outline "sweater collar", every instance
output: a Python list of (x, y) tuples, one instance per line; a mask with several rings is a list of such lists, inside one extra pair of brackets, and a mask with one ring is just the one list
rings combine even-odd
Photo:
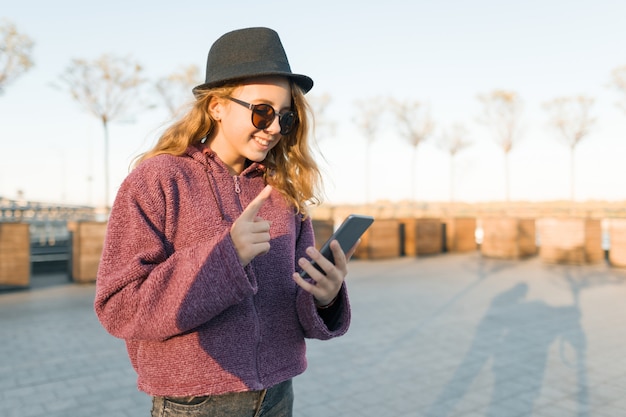
[[(216, 153), (207, 146), (202, 144), (190, 145), (184, 153), (194, 160), (206, 166), (212, 170), (216, 168), (213, 164), (217, 165), (221, 169), (228, 171), (228, 167), (226, 165), (219, 157)], [(257, 172), (263, 172), (267, 169), (264, 164), (256, 162), (251, 162), (242, 172), (240, 175), (248, 175)]]

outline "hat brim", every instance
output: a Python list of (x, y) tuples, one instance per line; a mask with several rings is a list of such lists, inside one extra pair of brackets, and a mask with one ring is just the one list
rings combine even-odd
[(309, 77), (304, 75), (282, 72), (269, 72), (265, 73), (256, 73), (253, 77), (247, 76), (235, 77), (226, 79), (222, 79), (218, 81), (201, 84), (191, 89), (195, 97), (199, 91), (210, 89), (233, 82), (267, 76), (284, 76), (294, 81), (302, 90), (304, 94), (311, 90), (314, 84), (313, 80)]

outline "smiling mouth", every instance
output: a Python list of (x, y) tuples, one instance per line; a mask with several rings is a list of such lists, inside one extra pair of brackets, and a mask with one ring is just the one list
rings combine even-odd
[(259, 144), (264, 147), (268, 147), (271, 143), (271, 141), (270, 140), (266, 140), (256, 137), (254, 137), (253, 140)]

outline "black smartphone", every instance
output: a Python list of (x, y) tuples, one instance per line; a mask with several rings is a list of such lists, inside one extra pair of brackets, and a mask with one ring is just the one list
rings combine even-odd
[[(322, 246), (320, 250), (321, 254), (333, 263), (334, 263), (334, 258), (330, 246), (330, 242), (337, 240), (341, 247), (344, 253), (351, 249), (362, 235), (369, 227), (375, 219), (371, 216), (356, 214), (350, 214), (336, 230), (333, 234)], [(323, 269), (314, 261), (312, 263), (320, 272), (324, 273)], [(304, 270), (299, 273), (303, 277), (308, 276)]]

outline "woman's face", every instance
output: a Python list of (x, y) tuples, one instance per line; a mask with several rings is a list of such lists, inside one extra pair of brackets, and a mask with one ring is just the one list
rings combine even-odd
[[(214, 119), (218, 121), (215, 136), (211, 139), (209, 146), (230, 169), (232, 174), (238, 174), (243, 171), (246, 159), (257, 162), (263, 161), (269, 152), (278, 142), (281, 138), (279, 120), (277, 115), (269, 126), (264, 129), (259, 129), (252, 124), (252, 111), (247, 107), (227, 99), (211, 102), (209, 109)], [(291, 89), (286, 77), (264, 77), (252, 80), (235, 89), (231, 97), (238, 100), (255, 105), (262, 104), (270, 105), (276, 112), (282, 114), (291, 109)]]

